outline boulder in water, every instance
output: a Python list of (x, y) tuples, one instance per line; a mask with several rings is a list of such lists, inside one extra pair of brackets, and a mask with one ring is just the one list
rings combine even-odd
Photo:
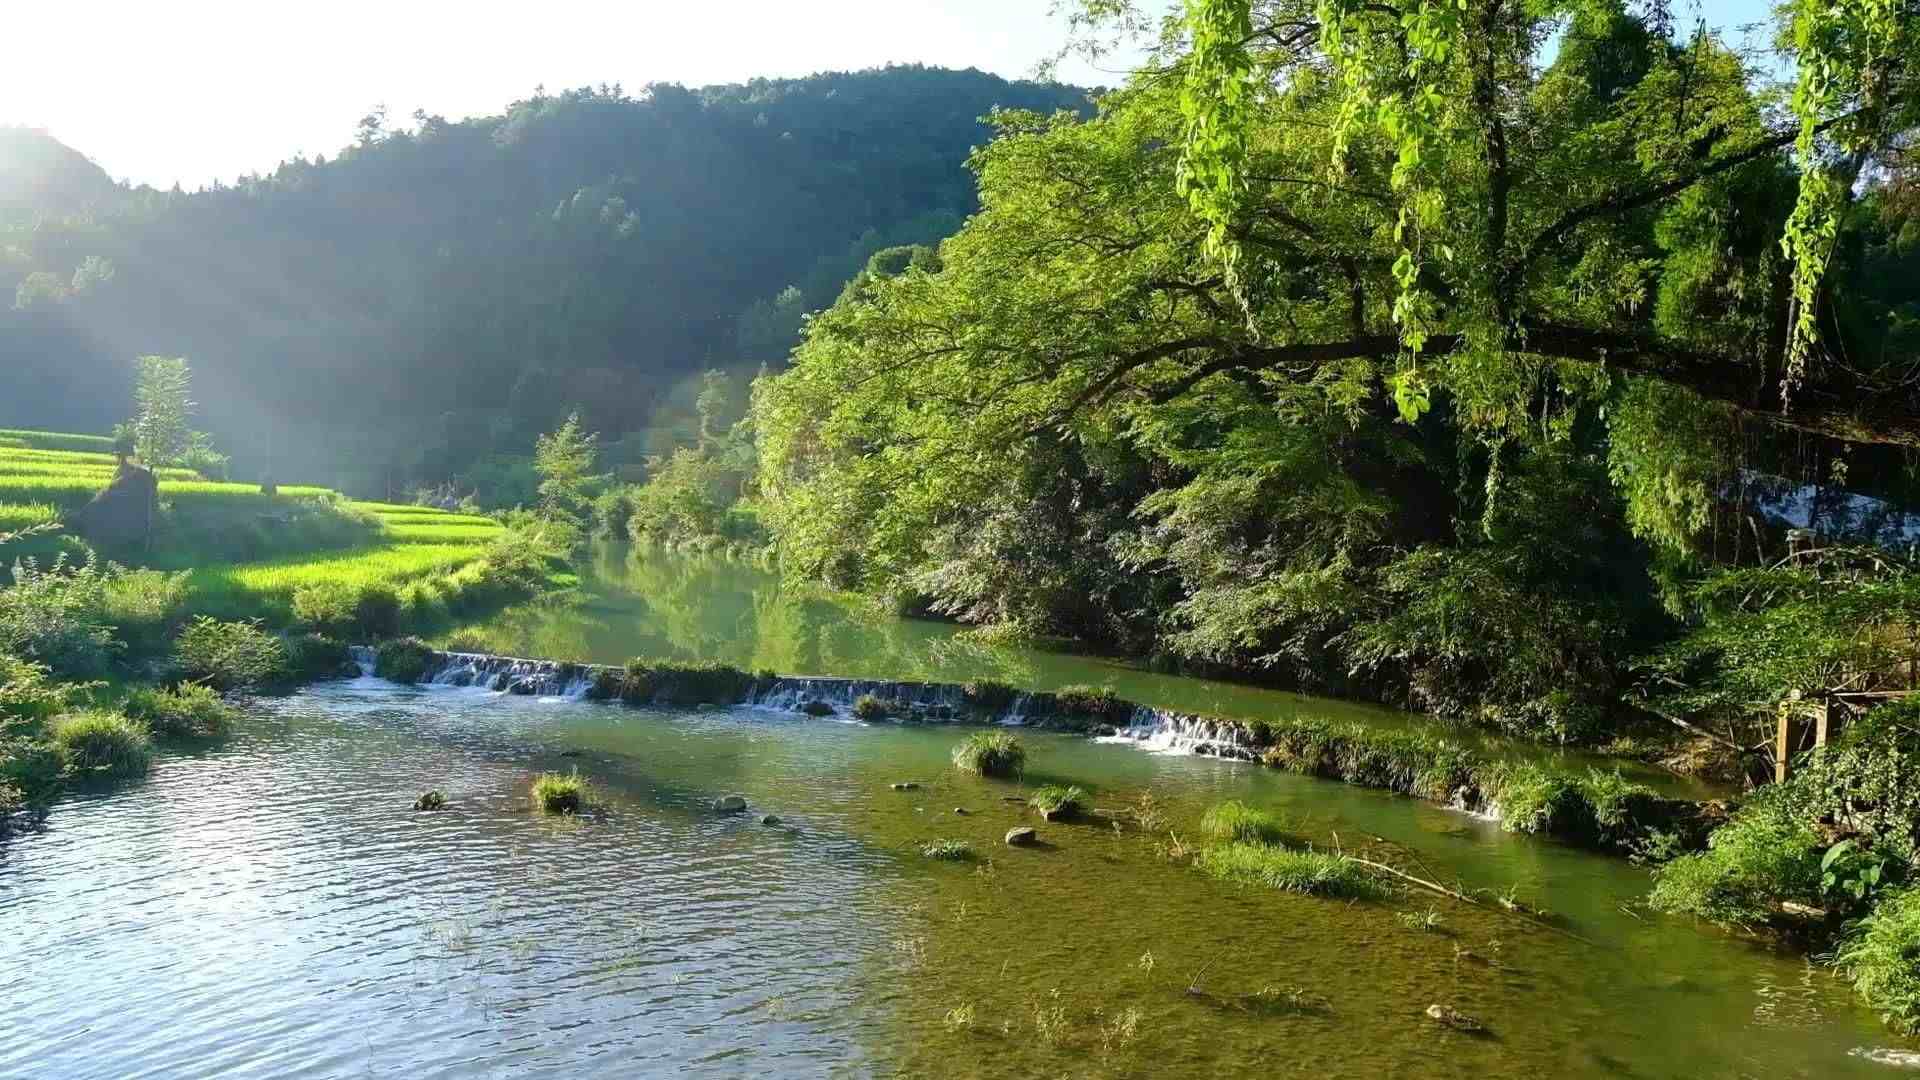
[(782, 819), (773, 814), (766, 814), (760, 820), (761, 824), (767, 826), (777, 826), (782, 824)]
[(716, 812), (723, 813), (737, 813), (744, 812), (748, 807), (747, 801), (743, 796), (736, 794), (730, 794), (715, 800), (713, 807)]
[(505, 673), (501, 673), (494, 678), (491, 685), (493, 690), (497, 692), (509, 689), (512, 681), (509, 675)]
[(413, 807), (417, 811), (436, 811), (444, 808), (446, 801), (444, 795), (436, 790), (430, 790), (417, 797)]
[(1038, 837), (1036, 829), (1026, 826), (1017, 826), (1008, 830), (1004, 838), (1006, 844), (1010, 846), (1030, 846), (1038, 843)]

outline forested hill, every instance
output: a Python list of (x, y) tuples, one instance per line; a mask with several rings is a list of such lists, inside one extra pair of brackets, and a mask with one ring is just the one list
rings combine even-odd
[(875, 249), (949, 234), (976, 205), (966, 156), (988, 136), (979, 119), (995, 108), (1085, 109), (1086, 92), (1066, 86), (1015, 82), (974, 71), (895, 67), (689, 90), (665, 84), (632, 94), (608, 87), (535, 95), (494, 116), (455, 122), (419, 114), (403, 125), (369, 115), (355, 144), (330, 159), (291, 160), (268, 174), (194, 193), (113, 187), (80, 155), (34, 133), (19, 133), (41, 170), (0, 173), (0, 362), (10, 374), (0, 421), (99, 431), (129, 411), (119, 395), (134, 355), (184, 355), (194, 363), (205, 421), (241, 460), (324, 467), (351, 461), (389, 474), (427, 443), (420, 475), (524, 443), (574, 405), (609, 439), (651, 427), (705, 368), (752, 369), (786, 354), (803, 310), (826, 306)]

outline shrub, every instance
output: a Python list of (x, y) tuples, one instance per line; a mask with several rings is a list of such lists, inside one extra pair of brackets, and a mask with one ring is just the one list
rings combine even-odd
[(1087, 793), (1081, 787), (1049, 784), (1037, 789), (1028, 803), (1047, 820), (1070, 820), (1078, 816), (1085, 808)]
[(854, 701), (851, 712), (854, 717), (864, 722), (878, 722), (890, 719), (893, 715), (893, 704), (872, 694), (862, 694)]
[(331, 580), (315, 582), (300, 586), (293, 591), (291, 603), (292, 614), (297, 623), (324, 633), (340, 634), (352, 629), (357, 592), (354, 586), (344, 581)]
[(434, 654), (430, 646), (414, 636), (383, 641), (376, 651), (375, 675), (390, 681), (409, 684), (417, 682), (425, 676)]
[(283, 684), (289, 676), (287, 653), (281, 642), (254, 622), (223, 622), (203, 616), (195, 619), (182, 631), (175, 644), (175, 656), (186, 678), (207, 684), (220, 691), (269, 688)]
[(1920, 857), (1920, 699), (1882, 705), (1846, 728), (1836, 740), (1811, 755), (1805, 768), (1796, 774), (1792, 782), (1811, 817), (1830, 819), (1846, 828), (1859, 831), (1900, 853), (1908, 862)]
[(289, 670), (295, 678), (307, 681), (339, 675), (351, 660), (349, 649), (344, 642), (318, 634), (305, 634), (289, 638), (285, 643)]
[(1273, 813), (1252, 807), (1238, 800), (1230, 800), (1211, 807), (1201, 819), (1201, 831), (1212, 840), (1245, 843), (1278, 844), (1287, 838), (1287, 831), (1281, 819)]
[(966, 841), (951, 839), (942, 839), (923, 844), (921, 848), (922, 854), (929, 858), (950, 861), (966, 861), (974, 858), (974, 851)]
[(1649, 903), (1657, 910), (1694, 915), (1722, 925), (1750, 926), (1764, 922), (1780, 900), (1816, 905), (1822, 901), (1822, 838), (1795, 804), (1791, 787), (1762, 787), (1730, 820), (1711, 835), (1708, 850), (1679, 857), (1659, 868)]
[(212, 738), (226, 735), (239, 713), (208, 686), (188, 682), (174, 689), (138, 688), (131, 692), (121, 706), (127, 718), (140, 722), (153, 734), (174, 737)]
[(1016, 776), (1023, 771), (1026, 760), (1026, 749), (1016, 737), (1006, 731), (985, 731), (972, 733), (954, 747), (951, 759), (957, 768), (982, 776), (1003, 778)]
[(84, 678), (104, 674), (118, 646), (105, 619), (107, 581), (117, 572), (91, 556), (77, 564), (62, 556), (44, 569), (31, 557), (12, 564), (13, 585), (0, 589), (0, 651), (47, 666), (58, 676)]
[(147, 730), (139, 723), (119, 714), (102, 711), (88, 711), (60, 717), (51, 726), (52, 740), (64, 750), (73, 768), (114, 777), (144, 776), (151, 764), (151, 746)]
[(554, 814), (577, 814), (586, 808), (590, 798), (590, 787), (587, 780), (579, 776), (577, 769), (566, 775), (549, 772), (541, 774), (533, 783), (531, 793), (533, 804), (545, 813)]
[(991, 680), (975, 680), (967, 683), (962, 687), (964, 700), (970, 705), (997, 713), (1004, 711), (1009, 708), (1017, 697), (1017, 690), (1008, 684)]
[(67, 708), (77, 688), (51, 681), (45, 667), (0, 653), (0, 831), (13, 814), (45, 803), (56, 792), (67, 767), (66, 752), (50, 738), (49, 721)]
[(1311, 850), (1297, 850), (1271, 844), (1232, 842), (1209, 847), (1201, 853), (1197, 866), (1217, 879), (1311, 895), (1355, 899), (1379, 899), (1391, 892), (1369, 869), (1339, 856)]
[(1902, 1035), (1920, 1034), (1920, 887), (1887, 893), (1871, 913), (1854, 925), (1833, 957), (1837, 966), (1849, 978), (1862, 998)]
[(142, 657), (163, 655), (167, 650), (169, 641), (185, 611), (188, 573), (169, 573), (153, 570), (132, 570), (110, 573), (105, 580), (102, 611), (103, 621), (112, 625), (131, 656)]

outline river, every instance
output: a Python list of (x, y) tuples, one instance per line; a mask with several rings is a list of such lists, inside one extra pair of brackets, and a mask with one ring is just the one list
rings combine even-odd
[[(1900, 1075), (1861, 1054), (1898, 1045), (1824, 968), (1698, 926), (1629, 908), (1649, 885), (1643, 868), (1530, 838), (1418, 801), (1214, 759), (1153, 754), (1033, 731), (1025, 784), (964, 777), (946, 762), (957, 732), (936, 726), (861, 725), (758, 709), (636, 709), (442, 687), (399, 687), (366, 677), (258, 703), (233, 739), (193, 753), (163, 756), (149, 779), (66, 799), (42, 829), (0, 847), (0, 990), (8, 1004), (0, 1076), (435, 1076), (1174, 1077), (1831, 1077)], [(758, 667), (882, 676), (966, 674), (948, 629), (859, 618), (801, 620), (712, 564), (650, 558), (595, 564), (579, 614), (517, 612), (491, 629), (538, 652), (594, 659), (702, 652)], [(1553, 915), (1553, 930), (1497, 910), (1411, 892), (1388, 901), (1347, 903), (1221, 884), (1169, 855), (1207, 806), (1230, 797), (1278, 811), (1316, 845), (1389, 851), (1449, 883), (1515, 895)], [(1100, 808), (1158, 804), (1158, 829), (1038, 822), (1010, 796), (1047, 779), (1084, 785)], [(577, 820), (532, 813), (525, 792), (537, 772), (578, 769), (597, 789), (595, 809)], [(1151, 701), (1124, 669), (1088, 661), (1001, 659), (1008, 682), (1101, 681)], [(1424, 1015), (1439, 1003), (1483, 1021), (1479, 1036), (1442, 1028)], [(975, 861), (935, 862), (918, 849), (936, 838), (970, 842)], [(621, 625), (620, 590), (651, 597), (652, 618)], [(1039, 824), (1042, 846), (1012, 850), (1000, 838), (1014, 824)], [(1187, 692), (1228, 707), (1254, 691), (1197, 683)], [(716, 815), (713, 799), (742, 793), (752, 813)], [(409, 808), (428, 787), (448, 795), (442, 812)], [(1296, 698), (1294, 708), (1355, 709)]]

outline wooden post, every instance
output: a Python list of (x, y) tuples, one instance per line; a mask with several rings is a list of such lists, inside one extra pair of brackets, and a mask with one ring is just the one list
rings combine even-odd
[(1829, 735), (1830, 712), (1832, 707), (1832, 700), (1830, 696), (1823, 699), (1815, 715), (1815, 747), (1823, 747), (1827, 744)]
[(1776, 741), (1776, 783), (1784, 783), (1788, 778), (1790, 766), (1791, 738), (1791, 711), (1782, 709), (1778, 722)]

